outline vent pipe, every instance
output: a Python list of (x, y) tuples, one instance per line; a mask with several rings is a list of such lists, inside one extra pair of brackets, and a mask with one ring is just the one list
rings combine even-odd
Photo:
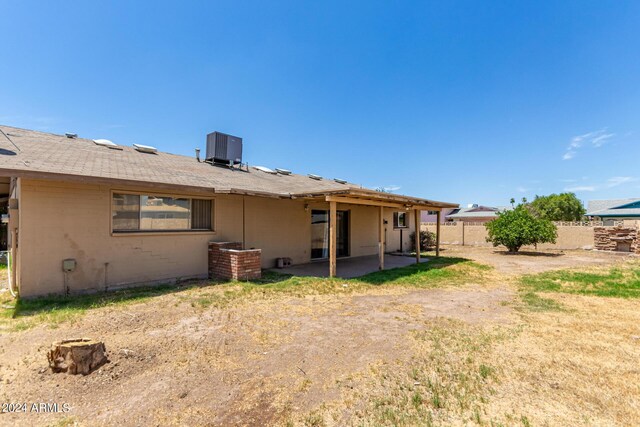
[(196, 158), (198, 162), (201, 162), (200, 155), (200, 149), (198, 148), (196, 148), (195, 151)]

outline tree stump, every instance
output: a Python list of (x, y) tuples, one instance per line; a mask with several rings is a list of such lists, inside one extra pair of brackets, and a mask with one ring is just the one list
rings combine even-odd
[(53, 343), (51, 349), (47, 355), (50, 367), (54, 373), (65, 372), (71, 374), (79, 374), (86, 375), (107, 362), (106, 351), (104, 343), (86, 338), (65, 340)]

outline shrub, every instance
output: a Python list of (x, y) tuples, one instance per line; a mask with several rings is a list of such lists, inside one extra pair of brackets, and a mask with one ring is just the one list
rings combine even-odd
[(485, 224), (488, 233), (487, 241), (492, 243), (495, 246), (503, 245), (507, 247), (510, 252), (516, 252), (524, 245), (534, 245), (540, 243), (555, 243), (557, 236), (557, 228), (550, 220), (535, 217), (525, 204), (520, 204), (512, 210), (508, 210), (503, 212), (499, 212), (497, 218)]
[[(435, 247), (436, 243), (436, 234), (428, 231), (420, 231), (420, 248), (423, 250), (429, 248)], [(410, 234), (411, 249), (415, 251), (416, 246), (415, 245), (415, 231)]]

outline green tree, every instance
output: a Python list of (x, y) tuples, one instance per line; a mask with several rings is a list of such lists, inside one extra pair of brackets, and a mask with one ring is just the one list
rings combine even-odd
[(497, 218), (485, 224), (488, 234), (487, 241), (492, 243), (494, 246), (505, 245), (510, 252), (517, 252), (524, 245), (534, 245), (540, 243), (555, 243), (557, 236), (557, 230), (555, 225), (547, 219), (535, 217), (527, 205), (523, 203), (518, 205), (511, 210), (499, 212)]
[(552, 221), (581, 221), (586, 211), (582, 204), (574, 193), (562, 193), (558, 194), (553, 194), (546, 196), (536, 196), (533, 202), (529, 204), (534, 214), (540, 218), (546, 219)]

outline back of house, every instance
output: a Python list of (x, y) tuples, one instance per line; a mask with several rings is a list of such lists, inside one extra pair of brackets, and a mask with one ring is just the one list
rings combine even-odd
[(208, 246), (210, 242), (233, 242), (243, 249), (261, 249), (261, 268), (275, 267), (278, 258), (289, 258), (295, 264), (346, 257), (355, 257), (409, 249), (409, 234), (414, 230), (421, 211), (457, 208), (455, 204), (368, 190), (344, 180), (292, 173), (284, 169), (274, 170), (264, 167), (250, 167), (239, 158), (227, 162), (165, 153), (147, 145), (120, 146), (109, 141), (80, 138), (73, 134), (58, 135), (0, 125), (0, 206), (9, 214), (3, 227), (11, 262), (11, 286), (26, 297), (56, 293), (71, 293), (107, 290), (127, 286), (207, 277), (209, 272)]

